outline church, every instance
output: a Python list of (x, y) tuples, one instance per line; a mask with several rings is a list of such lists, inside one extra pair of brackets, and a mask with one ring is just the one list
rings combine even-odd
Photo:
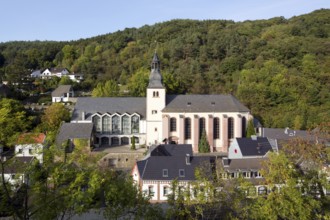
[(249, 109), (241, 103), (232, 95), (219, 94), (205, 95), (200, 94), (178, 95), (168, 95), (164, 86), (160, 69), (160, 60), (155, 52), (151, 64), (151, 71), (147, 88), (146, 97), (116, 97), (102, 98), (82, 97), (78, 98), (71, 119), (71, 123), (93, 123), (95, 136), (92, 144), (96, 147), (105, 146), (109, 146), (130, 145), (134, 137), (135, 145), (143, 145), (150, 146), (156, 144), (166, 143), (177, 144), (191, 144), (193, 148), (193, 152), (198, 152), (198, 143), (204, 131), (210, 146), (210, 152), (228, 152), (228, 148), (232, 140), (236, 138), (244, 137), (248, 120), (253, 119)]

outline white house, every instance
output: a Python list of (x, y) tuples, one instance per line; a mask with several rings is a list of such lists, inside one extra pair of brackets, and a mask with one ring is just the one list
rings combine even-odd
[(73, 89), (71, 85), (61, 85), (57, 88), (51, 93), (52, 97), (52, 102), (68, 102), (71, 97), (74, 97), (74, 93)]
[(65, 76), (69, 74), (69, 71), (65, 68), (49, 68), (45, 69), (41, 74), (42, 79), (43, 78), (47, 78), (55, 76), (62, 78), (60, 77)]
[(15, 146), (15, 157), (34, 157), (39, 160), (40, 163), (43, 163), (43, 150), (46, 137), (46, 135), (42, 133), (26, 133), (21, 135), (18, 139), (17, 143)]
[(194, 152), (198, 152), (198, 145), (202, 132), (206, 132), (211, 152), (228, 152), (228, 145), (236, 138), (244, 137), (248, 120), (252, 118), (251, 111), (231, 95), (167, 95), (164, 87), (160, 70), (160, 60), (155, 52), (151, 65), (151, 71), (148, 84), (146, 97), (121, 97), (99, 98), (78, 98), (75, 107), (71, 121), (73, 123), (93, 123), (96, 131), (95, 146), (108, 146), (130, 144), (130, 140), (134, 136), (136, 140), (137, 144), (143, 144), (150, 145), (163, 143), (192, 144)]
[(27, 183), (26, 175), (27, 169), (32, 162), (35, 158), (31, 156), (23, 156), (21, 157), (14, 157), (9, 159), (4, 162), (4, 180), (9, 183), (13, 186), (19, 186), (23, 183)]

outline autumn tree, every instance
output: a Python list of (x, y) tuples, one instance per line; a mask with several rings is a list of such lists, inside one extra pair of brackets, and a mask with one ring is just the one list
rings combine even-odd
[(114, 97), (119, 96), (120, 89), (116, 81), (112, 80), (107, 80), (105, 83), (101, 82), (100, 81), (94, 89), (93, 88), (92, 95), (94, 97)]

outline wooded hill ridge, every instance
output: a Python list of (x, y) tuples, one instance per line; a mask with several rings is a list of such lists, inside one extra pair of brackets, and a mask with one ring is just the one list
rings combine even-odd
[[(21, 41), (0, 43), (0, 75), (2, 79), (13, 81), (20, 79), (22, 75), (28, 75), (32, 70), (53, 67), (65, 67), (72, 72), (83, 73), (86, 79), (81, 85), (82, 88), (93, 89), (99, 82), (111, 79), (122, 85), (127, 85), (132, 96), (141, 96), (145, 90), (140, 88), (146, 86), (152, 55), (156, 49), (161, 61), (161, 68), (168, 93), (190, 93), (197, 94), (230, 93), (234, 95), (251, 109), (253, 115), (260, 119), (265, 127), (290, 127), (296, 129), (311, 129), (322, 122), (329, 121), (330, 115), (330, 9), (320, 9), (309, 14), (293, 17), (289, 19), (278, 17), (266, 20), (261, 20), (238, 22), (227, 20), (173, 20), (139, 28), (128, 28), (124, 30), (91, 38), (67, 42), (42, 41), (26, 42)], [(134, 86), (138, 85), (139, 90), (135, 90)]]

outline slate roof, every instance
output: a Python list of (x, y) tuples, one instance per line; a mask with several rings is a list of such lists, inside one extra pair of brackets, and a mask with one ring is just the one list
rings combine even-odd
[(229, 159), (229, 166), (225, 167), (223, 167), (223, 169), (230, 172), (237, 171), (257, 171), (261, 169), (262, 167), (262, 163), (268, 160), (268, 158), (247, 158), (243, 159)]
[(192, 149), (192, 145), (190, 144), (182, 144), (178, 145), (174, 144), (169, 144), (167, 145), (159, 145), (154, 149), (152, 150), (150, 155), (153, 156), (186, 156), (186, 154), (193, 155)]
[(49, 71), (54, 74), (55, 73), (59, 73), (65, 70), (67, 70), (69, 72), (66, 68), (50, 68)]
[(217, 94), (219, 95), (166, 95), (166, 107), (161, 111), (164, 112), (222, 112), (249, 112), (250, 110), (241, 103), (232, 95)]
[(238, 144), (243, 156), (264, 156), (268, 151), (272, 150), (272, 147), (270, 143), (267, 138), (261, 137), (256, 137), (256, 141), (251, 138), (236, 138)]
[[(212, 157), (208, 156), (199, 157), (191, 156), (190, 165), (186, 164), (186, 156), (152, 156), (144, 160), (137, 162), (137, 166), (140, 176), (141, 180), (172, 180), (176, 179), (180, 181), (188, 181), (195, 180), (195, 169), (200, 166), (206, 165), (210, 165)], [(179, 169), (184, 169), (185, 176), (180, 178), (179, 174)], [(168, 169), (168, 176), (166, 177), (163, 176), (163, 169)]]
[(85, 119), (90, 120), (90, 117), (95, 113), (108, 113), (112, 114), (117, 113), (126, 113), (130, 114), (137, 113), (141, 116), (142, 119), (146, 117), (146, 97), (118, 97), (100, 98), (84, 97), (82, 98), (77, 98), (77, 99), (71, 120), (73, 121), (77, 120), (81, 120), (81, 114), (83, 110), (85, 113)]
[(70, 85), (61, 85), (53, 91), (51, 95), (53, 96), (51, 97), (59, 97), (66, 93), (69, 93), (72, 88), (72, 86)]
[(34, 158), (33, 156), (27, 156), (23, 157), (15, 157), (9, 160), (8, 161), (4, 167), (4, 173), (7, 174), (14, 174), (18, 172), (24, 172), (26, 166), (30, 164)]
[(161, 74), (160, 71), (159, 66), (160, 68), (160, 62), (157, 54), (155, 53), (152, 60), (152, 69), (149, 77), (149, 81), (148, 88), (164, 88), (163, 83), (163, 79)]
[(300, 138), (307, 139), (311, 138), (307, 131), (299, 130), (292, 130), (288, 128), (283, 129), (275, 128), (262, 128), (261, 131), (261, 135), (262, 137), (266, 137), (271, 139), (284, 140), (289, 140), (295, 138)]
[(93, 124), (91, 123), (63, 123), (60, 128), (59, 132), (56, 138), (56, 142), (57, 144), (61, 144), (65, 141), (69, 139), (77, 138), (86, 139), (91, 137), (93, 129)]

